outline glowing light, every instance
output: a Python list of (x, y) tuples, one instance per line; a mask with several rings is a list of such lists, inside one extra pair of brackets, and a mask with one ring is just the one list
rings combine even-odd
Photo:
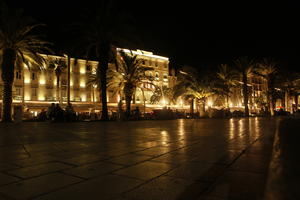
[(210, 101), (208, 101), (207, 105), (210, 107), (214, 104)]
[(85, 82), (81, 81), (83, 82), (80, 82), (80, 86), (81, 88), (85, 88), (86, 86)]
[(39, 80), (39, 84), (44, 85), (46, 84), (46, 81), (44, 77)]
[(184, 100), (180, 99), (180, 105), (183, 105), (183, 101)]
[(233, 107), (233, 104), (231, 103), (229, 103), (229, 107)]
[(85, 68), (83, 67), (81, 67), (80, 70), (80, 74), (85, 74), (86, 72)]
[(71, 88), (73, 85), (73, 81), (71, 79), (70, 84)]
[(87, 99), (85, 94), (82, 94), (81, 97), (81, 101), (85, 102)]
[(31, 98), (29, 94), (26, 94), (24, 98), (24, 99), (28, 101), (32, 99)]
[(169, 58), (161, 56), (153, 55), (153, 53), (151, 52), (147, 52), (139, 50), (135, 51), (127, 49), (125, 49), (117, 48), (118, 52), (119, 51), (123, 50), (125, 53), (131, 53), (136, 55), (140, 55), (148, 57), (161, 59), (163, 60), (167, 60), (168, 62)]
[(39, 95), (38, 100), (41, 101), (45, 101), (45, 96), (41, 95)]
[(25, 63), (23, 63), (24, 68), (29, 69), (28, 65)]
[(29, 84), (30, 82), (30, 78), (28, 77), (24, 77), (24, 82), (25, 84)]

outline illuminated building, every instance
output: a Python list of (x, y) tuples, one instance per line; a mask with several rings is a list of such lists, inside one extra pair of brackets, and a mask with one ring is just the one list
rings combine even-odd
[[(47, 66), (43, 66), (44, 70), (35, 70), (24, 64), (23, 70), (16, 70), (13, 88), (13, 105), (23, 105), (33, 110), (41, 110), (42, 108), (46, 108), (52, 103), (61, 103), (64, 107), (67, 103), (68, 77), (67, 73), (67, 69), (64, 69), (60, 77), (60, 85), (58, 90), (56, 86), (57, 84), (55, 71)], [(101, 109), (99, 93), (97, 87), (87, 83), (89, 83), (91, 74), (95, 73), (98, 63), (99, 62), (80, 59), (70, 58), (70, 100), (74, 107), (78, 111), (89, 111), (92, 109)], [(154, 77), (153, 83), (158, 86), (171, 86), (170, 84), (174, 83), (174, 77), (172, 78), (169, 74), (169, 59), (166, 57), (155, 55), (151, 52), (139, 50), (132, 51), (125, 49), (117, 49), (119, 50), (123, 50), (127, 53), (131, 52), (138, 57), (137, 58), (142, 60), (142, 65), (145, 66), (153, 67), (154, 70), (150, 72)], [(113, 96), (113, 92), (108, 90), (107, 98), (109, 109), (113, 109), (117, 107), (117, 103), (120, 98), (118, 95)], [(157, 107), (162, 105), (150, 105), (149, 100), (155, 87), (149, 84), (145, 84), (144, 87), (148, 89), (145, 92), (145, 101), (149, 107)], [(140, 91), (136, 91), (134, 99), (135, 106), (142, 106), (144, 102), (143, 96), (141, 95)], [(67, 63), (67, 57), (41, 54), (48, 61), (61, 60)], [(3, 83), (0, 77), (0, 88), (2, 92)], [(109, 67), (114, 67), (114, 64), (109, 64)], [(0, 103), (2, 103), (2, 94), (0, 98)]]

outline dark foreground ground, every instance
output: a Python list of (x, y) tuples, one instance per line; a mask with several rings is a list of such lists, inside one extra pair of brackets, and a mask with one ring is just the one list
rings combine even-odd
[(242, 118), (240, 119), (210, 119), (188, 120), (156, 121), (109, 122), (77, 123), (64, 123), (60, 124), (42, 123), (0, 124), (0, 199), (24, 199), (57, 200), (80, 199), (151, 200), (204, 199), (211, 200), (234, 199), (262, 199), (266, 185), (274, 138), (280, 119), (260, 118)]

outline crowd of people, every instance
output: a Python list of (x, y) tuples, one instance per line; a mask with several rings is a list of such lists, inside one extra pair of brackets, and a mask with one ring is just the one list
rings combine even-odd
[(68, 104), (65, 109), (62, 109), (59, 104), (56, 104), (52, 103), (48, 108), (47, 110), (43, 109), (42, 110), (37, 116), (37, 120), (40, 121), (48, 121), (46, 120), (58, 122), (69, 121), (76, 121), (77, 119), (77, 117), (76, 112), (75, 112), (71, 103)]

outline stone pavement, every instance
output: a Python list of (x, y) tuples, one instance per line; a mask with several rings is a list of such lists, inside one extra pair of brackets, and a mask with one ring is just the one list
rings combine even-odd
[(25, 199), (58, 200), (74, 199), (153, 200), (194, 200), (205, 199), (209, 200), (236, 199), (261, 199), (263, 194), (271, 155), (274, 135), (279, 120), (266, 118), (242, 118), (240, 119), (210, 119), (188, 120), (111, 122), (56, 123), (38, 123), (0, 124), (0, 199)]

